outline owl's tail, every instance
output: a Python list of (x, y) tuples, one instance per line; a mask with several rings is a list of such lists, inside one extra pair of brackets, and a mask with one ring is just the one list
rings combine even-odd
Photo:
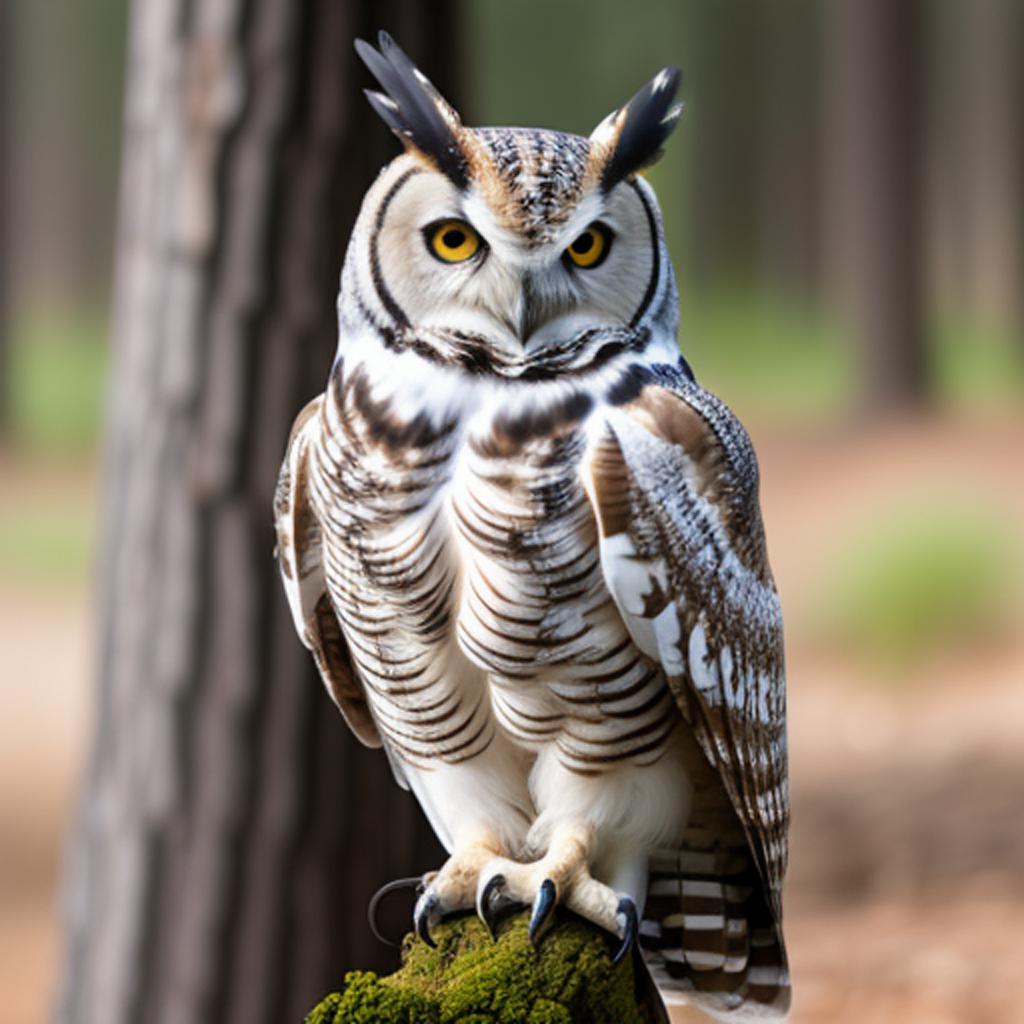
[(651, 859), (647, 901), (641, 928), (641, 950), (653, 980), (666, 1003), (692, 1003), (717, 1018), (732, 1022), (752, 1020), (782, 1020), (789, 1011), (791, 992), (786, 951), (781, 931), (765, 899), (759, 877), (747, 858), (726, 865), (716, 854), (669, 850), (657, 852)]

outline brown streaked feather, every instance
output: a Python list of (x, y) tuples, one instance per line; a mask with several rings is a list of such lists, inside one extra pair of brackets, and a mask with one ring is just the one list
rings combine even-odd
[[(732, 553), (764, 591), (762, 596), (777, 602), (766, 556), (755, 481), (740, 478), (753, 469), (730, 455), (730, 450), (747, 450), (750, 444), (734, 416), (717, 424), (731, 433), (726, 437), (717, 432), (699, 407), (707, 393), (695, 387), (684, 396), (659, 385), (648, 385), (632, 403), (622, 407), (622, 414), (654, 441), (665, 464), (645, 474), (639, 464), (650, 455), (627, 442), (621, 426), (603, 444), (593, 472), (595, 501), (604, 537), (611, 526), (623, 527), (622, 492), (628, 485), (630, 516), (624, 531), (631, 537), (639, 559), (663, 564), (670, 596), (677, 606), (681, 630), (680, 647), (684, 649), (697, 623), (703, 622), (707, 649), (704, 666), (688, 665), (688, 671), (669, 680), (681, 689), (706, 756), (724, 775), (723, 781), (745, 827), (775, 904), (785, 862), (785, 848), (778, 843), (788, 820), (788, 806), (776, 791), (786, 780), (784, 729), (784, 675), (780, 618), (746, 607), (743, 600), (753, 584), (727, 578), (727, 557)], [(753, 674), (755, 685), (771, 687), (770, 694), (748, 693), (741, 703), (727, 698), (720, 659), (727, 647), (733, 660), (733, 678), (742, 668)], [(720, 700), (713, 700), (693, 682), (696, 668), (718, 677)], [(647, 598), (651, 614), (661, 610), (662, 602), (649, 600), (663, 585), (652, 572)], [(720, 415), (724, 407), (715, 400), (714, 408)], [(757, 712), (763, 705), (767, 719)]]
[[(608, 417), (610, 429), (593, 450), (589, 467), (590, 487), (600, 531), (607, 583), (639, 647), (661, 660), (678, 705), (734, 812), (741, 867), (727, 874), (716, 869), (700, 874), (678, 870), (679, 894), (651, 902), (651, 913), (681, 924), (665, 930), (660, 942), (670, 977), (688, 978), (696, 990), (766, 1003), (778, 1011), (788, 1004), (789, 986), (781, 927), (781, 887), (787, 860), (788, 797), (785, 734), (785, 694), (781, 618), (766, 555), (757, 491), (756, 461), (745, 431), (724, 404), (688, 381), (667, 385), (651, 383)], [(700, 913), (689, 906), (683, 887), (700, 878), (699, 892), (710, 893), (714, 882), (754, 886), (741, 907), (713, 912), (765, 937), (756, 957), (744, 935), (681, 928), (682, 916)], [(708, 809), (695, 806), (690, 825), (702, 829), (705, 814), (719, 815), (712, 787)], [(679, 632), (665, 631), (665, 616), (674, 616)], [(758, 987), (752, 979), (776, 976), (780, 980)], [(671, 950), (682, 948), (684, 960), (673, 963)], [(747, 976), (747, 968), (757, 968), (760, 956), (766, 969)], [(724, 827), (720, 821), (710, 830), (721, 839)]]
[(546, 129), (485, 128), (469, 130), (465, 146), (470, 162), (475, 187), (506, 228), (517, 233), (531, 246), (542, 245), (553, 239), (571, 215), (591, 184), (588, 173), (591, 166), (589, 141), (583, 137)]
[(275, 493), (274, 506), (278, 542), (277, 555), (283, 582), (299, 636), (312, 653), (325, 685), (347, 722), (361, 742), (370, 747), (381, 747), (381, 738), (370, 712), (363, 687), (355, 672), (349, 650), (326, 588), (322, 562), (322, 540), (320, 527), (310, 503), (308, 449), (311, 438), (319, 429), (323, 396), (318, 396), (301, 411), (293, 427)]

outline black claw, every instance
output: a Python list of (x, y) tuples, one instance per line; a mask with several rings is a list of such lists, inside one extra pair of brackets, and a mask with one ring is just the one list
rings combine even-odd
[(613, 966), (618, 964), (631, 949), (636, 940), (639, 927), (637, 910), (634, 901), (628, 896), (621, 897), (617, 906), (617, 918), (622, 928), (622, 938), (621, 943), (612, 959)]
[(557, 903), (557, 892), (555, 883), (548, 877), (542, 883), (539, 889), (533, 905), (528, 933), (530, 943), (536, 945), (540, 935), (550, 920)]
[(478, 914), (485, 924), (492, 938), (495, 938), (498, 921), (503, 909), (500, 890), (505, 884), (505, 877), (497, 873), (488, 880), (479, 895), (477, 905)]
[(377, 924), (377, 913), (379, 905), (383, 898), (395, 891), (415, 887), (417, 897), (421, 895), (424, 889), (422, 881), (418, 876), (411, 878), (400, 878), (382, 885), (374, 894), (369, 903), (367, 911), (368, 921), (371, 931), (378, 940), (389, 946), (400, 947), (401, 943), (387, 938), (381, 932)]
[(430, 923), (432, 914), (439, 902), (438, 894), (426, 891), (417, 901), (414, 911), (414, 929), (416, 933), (423, 942), (432, 948), (438, 948), (430, 933)]

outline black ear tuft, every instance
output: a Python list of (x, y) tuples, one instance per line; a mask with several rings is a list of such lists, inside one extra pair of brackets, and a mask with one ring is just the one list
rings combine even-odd
[(362, 40), (355, 40), (356, 52), (382, 87), (382, 93), (366, 89), (366, 94), (373, 108), (395, 134), (408, 146), (412, 146), (434, 160), (439, 168), (459, 188), (466, 188), (468, 173), (465, 155), (458, 142), (455, 132), (459, 124), (458, 116), (434, 87), (385, 31), (379, 34), (379, 51)]
[(608, 141), (613, 148), (603, 170), (601, 180), (602, 190), (608, 191), (626, 176), (652, 164), (660, 157), (664, 143), (675, 127), (682, 107), (673, 103), (682, 77), (678, 68), (667, 67), (639, 90), (625, 106), (605, 119), (590, 137), (596, 141)]

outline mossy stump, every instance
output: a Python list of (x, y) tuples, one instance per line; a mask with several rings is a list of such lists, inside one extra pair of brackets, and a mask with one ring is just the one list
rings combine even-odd
[(347, 973), (342, 989), (321, 1001), (306, 1018), (306, 1024), (549, 1024), (650, 1024), (656, 1019), (635, 991), (633, 963), (628, 956), (614, 968), (611, 963), (609, 938), (586, 923), (560, 915), (535, 949), (527, 936), (528, 914), (522, 913), (503, 924), (495, 941), (478, 918), (468, 914), (435, 927), (436, 950), (408, 936), (404, 942), (401, 969), (384, 978), (361, 970)]

